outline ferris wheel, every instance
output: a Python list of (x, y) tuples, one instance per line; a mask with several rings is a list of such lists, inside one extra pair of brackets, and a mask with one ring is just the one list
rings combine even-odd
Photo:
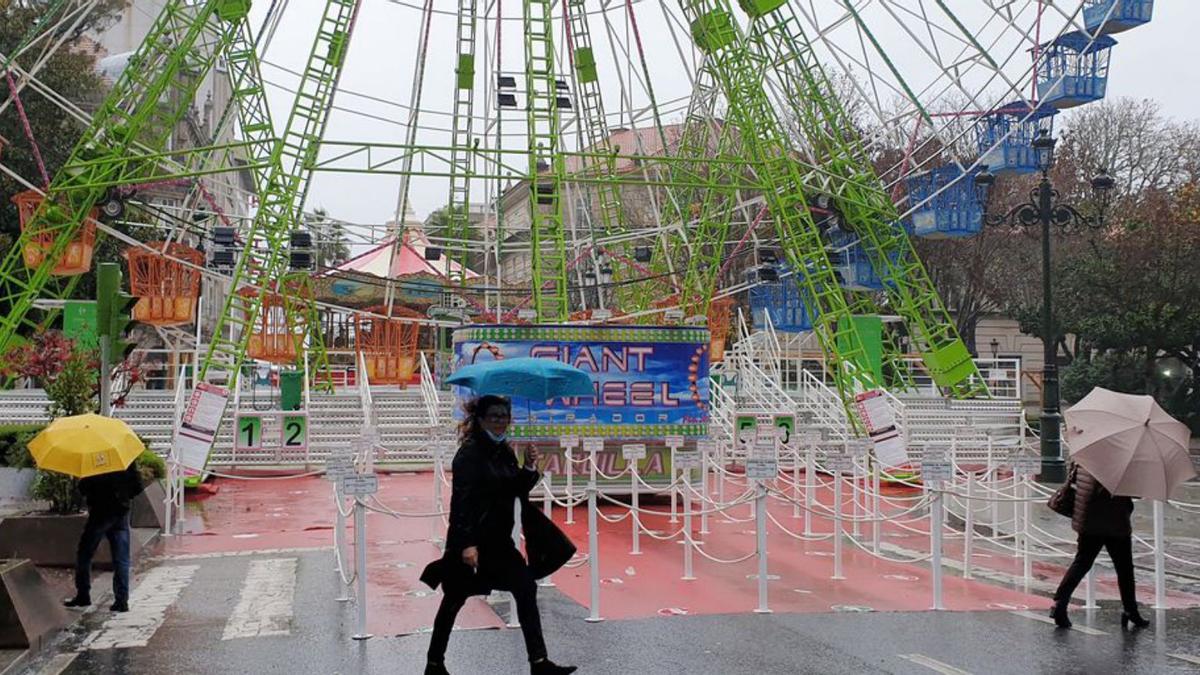
[[(90, 231), (116, 236), (95, 208), (116, 219), (119, 202), (146, 187), (177, 183), (187, 194), (179, 211), (162, 215), (157, 278), (169, 277), (173, 265), (229, 285), (200, 372), (235, 372), (268, 331), (283, 337), (276, 358), (307, 361), (318, 372), (326, 362), (320, 312), (367, 314), (380, 321), (420, 322), (411, 311), (396, 311), (403, 283), (388, 274), (378, 307), (344, 306), (322, 294), (322, 280), (338, 273), (302, 265), (313, 240), (302, 229), (305, 199), (327, 173), (395, 178), (395, 225), (375, 238), (392, 268), (404, 245), (403, 215), (414, 201), (442, 213), (421, 251), (457, 302), (481, 321), (587, 322), (600, 310), (628, 321), (664, 321), (671, 309), (707, 319), (715, 334), (728, 329), (729, 297), (748, 291), (779, 327), (811, 331), (823, 350), (843, 398), (886, 385), (878, 361), (901, 357), (893, 335), (865, 335), (855, 316), (895, 314), (939, 386), (955, 397), (987, 392), (909, 237), (958, 237), (978, 233), (982, 216), (973, 195), (974, 172), (1031, 172), (1034, 134), (1049, 129), (1058, 110), (1101, 99), (1116, 33), (1150, 21), (1152, 0), (999, 1), (948, 4), (941, 0), (684, 0), (456, 0), (327, 0), (322, 11), (283, 2), (254, 13), (246, 0), (166, 1), (144, 42), (128, 60), (63, 168), (54, 177), (20, 177), (36, 194), (22, 212), (22, 238), (0, 265), (0, 286), (11, 310), (0, 322), (0, 349), (46, 316), (32, 311), (39, 297), (69, 295), (78, 276), (62, 266)], [(59, 0), (8, 60), (8, 114), (19, 114), (20, 97), (38, 90), (37, 63), (63, 42), (56, 35), (96, 2)], [(397, 43), (404, 96), (390, 98), (343, 81), (354, 71), (356, 44), (380, 26), (407, 39)], [(169, 131), (185, 120), (198, 83), (219, 65), (228, 75), (230, 95), (215, 115), (213, 142), (178, 151)], [(248, 171), (255, 208), (244, 221), (223, 217), (214, 185), (231, 189)], [(360, 104), (369, 98), (384, 106), (392, 128), (384, 139), (334, 135), (367, 115)], [(308, 27), (309, 42), (290, 67), (279, 59), (292, 20)], [(209, 242), (205, 264), (173, 251), (172, 242), (192, 238)], [(754, 276), (732, 279), (745, 256), (755, 257)], [(282, 90), (291, 107), (268, 106), (267, 88)]]

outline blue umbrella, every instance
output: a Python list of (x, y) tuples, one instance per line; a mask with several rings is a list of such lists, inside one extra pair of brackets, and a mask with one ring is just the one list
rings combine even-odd
[(472, 389), (477, 396), (488, 395), (516, 396), (534, 400), (547, 400), (560, 397), (594, 397), (594, 389), (590, 375), (584, 371), (564, 363), (549, 359), (523, 357), (469, 365), (460, 369), (447, 379), (447, 383)]

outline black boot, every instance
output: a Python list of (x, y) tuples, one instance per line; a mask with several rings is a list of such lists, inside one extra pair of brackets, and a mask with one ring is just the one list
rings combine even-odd
[(1054, 619), (1055, 623), (1058, 628), (1070, 628), (1072, 625), (1067, 613), (1067, 603), (1063, 602), (1056, 602), (1052, 608), (1049, 616)]
[(77, 595), (63, 602), (64, 606), (70, 608), (84, 608), (89, 607), (92, 603), (90, 597), (86, 595), (81, 595), (77, 594)]
[(427, 664), (424, 671), (424, 675), (450, 675), (443, 663), (435, 663), (427, 661)]
[(129, 607), (127, 601), (115, 601), (110, 607), (110, 611), (120, 613), (129, 612)]
[(1121, 627), (1126, 630), (1131, 622), (1136, 628), (1145, 628), (1150, 625), (1150, 621), (1141, 616), (1136, 607), (1129, 611), (1123, 611), (1121, 617)]
[(576, 666), (561, 666), (554, 663), (548, 659), (543, 659), (540, 661), (531, 663), (530, 668), (531, 675), (568, 675), (576, 671)]

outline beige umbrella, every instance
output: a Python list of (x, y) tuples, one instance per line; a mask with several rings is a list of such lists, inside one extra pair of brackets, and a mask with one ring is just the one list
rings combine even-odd
[(1098, 387), (1065, 412), (1066, 436), (1072, 459), (1094, 476), (1113, 494), (1166, 501), (1176, 488), (1197, 475), (1188, 452), (1190, 433), (1188, 428), (1165, 412), (1151, 396), (1122, 394)]

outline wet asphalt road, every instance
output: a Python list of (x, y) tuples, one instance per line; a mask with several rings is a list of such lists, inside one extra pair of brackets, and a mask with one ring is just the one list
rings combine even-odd
[[(542, 589), (540, 595), (548, 644), (555, 660), (579, 665), (585, 674), (916, 673), (1149, 673), (1200, 672), (1200, 610), (1147, 611), (1155, 626), (1141, 631), (1121, 631), (1116, 607), (1108, 606), (1091, 614), (1077, 609), (1073, 618), (1088, 631), (1061, 631), (1033, 619), (1003, 611), (962, 613), (756, 614), (663, 617), (626, 621), (585, 622), (586, 610), (552, 590)], [(381, 636), (362, 642), (354, 642), (354, 606), (336, 603), (329, 553), (296, 552), (296, 593), (287, 635), (222, 639), (252, 561), (281, 556), (268, 554), (164, 562), (162, 566), (196, 566), (188, 582), (167, 609), (161, 625), (144, 646), (76, 650), (111, 617), (105, 609), (90, 613), (58, 646), (29, 664), (24, 673), (93, 675), (216, 673), (346, 674), (421, 673), (429, 635)], [(453, 673), (526, 673), (523, 643), (517, 630), (456, 631), (451, 642), (448, 665)]]

